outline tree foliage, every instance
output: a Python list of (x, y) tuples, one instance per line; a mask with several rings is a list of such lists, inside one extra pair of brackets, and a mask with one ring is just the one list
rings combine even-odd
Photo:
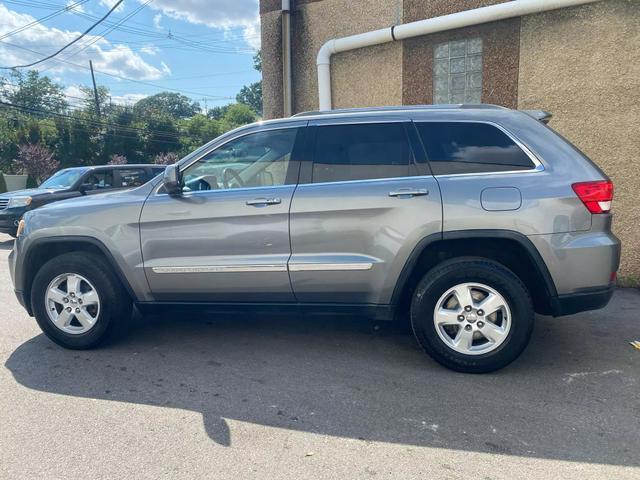
[(157, 94), (147, 97), (137, 102), (134, 107), (134, 112), (141, 117), (151, 117), (155, 115), (165, 115), (175, 119), (181, 119), (191, 117), (200, 111), (200, 106), (198, 102), (194, 102), (187, 96), (178, 93), (170, 92), (162, 92)]

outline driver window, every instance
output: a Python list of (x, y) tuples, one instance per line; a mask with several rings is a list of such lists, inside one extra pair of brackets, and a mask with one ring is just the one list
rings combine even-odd
[(297, 132), (297, 128), (266, 131), (249, 134), (231, 141), (211, 152), (186, 169), (183, 174), (185, 192), (192, 191), (284, 185)]

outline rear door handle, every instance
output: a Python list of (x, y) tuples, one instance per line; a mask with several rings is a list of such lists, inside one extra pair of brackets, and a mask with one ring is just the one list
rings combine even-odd
[(417, 196), (424, 196), (429, 194), (429, 190), (422, 188), (408, 188), (404, 189), (400, 189), (395, 191), (388, 192), (390, 197), (394, 197), (407, 198)]
[(280, 204), (282, 199), (278, 198), (254, 198), (256, 199), (248, 200), (245, 205), (254, 206), (260, 206), (271, 205)]

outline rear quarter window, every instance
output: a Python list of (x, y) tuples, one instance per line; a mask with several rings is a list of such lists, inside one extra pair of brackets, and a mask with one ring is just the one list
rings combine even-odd
[(494, 125), (484, 123), (464, 122), (415, 122), (416, 126), (425, 148), (427, 157), (434, 175), (495, 172), (534, 169), (535, 165), (526, 153), (506, 134)]

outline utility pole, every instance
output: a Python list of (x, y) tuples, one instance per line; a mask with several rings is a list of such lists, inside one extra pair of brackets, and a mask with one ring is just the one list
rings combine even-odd
[(89, 64), (92, 78), (94, 94), (96, 110), (98, 116), (100, 117), (101, 115), (100, 109), (99, 98), (96, 84), (94, 72), (92, 62), (93, 61), (89, 60)]

